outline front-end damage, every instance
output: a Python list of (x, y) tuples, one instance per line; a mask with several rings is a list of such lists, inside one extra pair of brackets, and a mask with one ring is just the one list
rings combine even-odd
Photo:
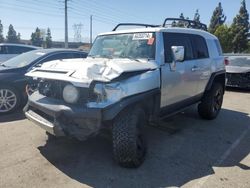
[[(40, 80), (38, 90), (29, 96), (29, 100), (27, 105), (24, 110), (27, 117), (29, 119), (50, 133), (59, 136), (68, 135), (83, 140), (90, 136), (97, 134), (102, 127), (104, 122), (110, 120), (132, 101), (140, 100), (140, 95), (153, 95), (160, 87), (160, 74), (155, 61), (144, 61), (140, 62), (128, 59), (122, 62), (119, 60), (111, 60), (97, 59), (93, 60), (88, 58), (88, 60), (81, 63), (77, 62), (77, 69), (72, 65), (70, 69), (65, 69), (63, 64), (58, 64), (51, 62), (38, 69), (34, 69), (26, 75)], [(65, 87), (71, 84), (79, 93), (79, 97), (73, 103), (69, 103), (65, 98)], [(67, 94), (71, 97), (72, 94)], [(66, 94), (71, 91), (70, 89)]]
[(226, 69), (226, 80), (227, 78), (226, 86), (231, 87), (243, 88), (250, 89), (250, 69), (247, 67), (228, 66), (227, 66)]

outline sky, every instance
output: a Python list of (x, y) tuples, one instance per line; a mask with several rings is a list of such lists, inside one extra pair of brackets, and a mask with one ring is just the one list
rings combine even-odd
[[(215, 8), (221, 1), (224, 13), (227, 17), (226, 23), (231, 24), (234, 17), (239, 11), (241, 0), (157, 0), (136, 0), (68, 0), (68, 19), (69, 41), (75, 41), (80, 37), (75, 37), (76, 29), (81, 36), (81, 41), (88, 42), (90, 34), (90, 15), (93, 15), (93, 39), (98, 33), (110, 31), (114, 28), (116, 24), (123, 22), (129, 22), (157, 24), (162, 24), (166, 17), (178, 17), (182, 12), (185, 17), (193, 18), (196, 10), (198, 9), (201, 17), (201, 22), (208, 24)], [(52, 36), (52, 40), (57, 41), (64, 41), (64, 0), (0, 0), (0, 19), (4, 27), (4, 36), (7, 36), (8, 27), (11, 23), (13, 25), (15, 30), (20, 33), (22, 39), (30, 39), (31, 33), (34, 32), (36, 27), (46, 30), (49, 26), (51, 30)], [(246, 0), (247, 8), (250, 11), (250, 0)]]

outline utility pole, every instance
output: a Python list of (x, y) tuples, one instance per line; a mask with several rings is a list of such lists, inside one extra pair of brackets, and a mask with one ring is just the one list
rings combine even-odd
[(93, 15), (90, 15), (90, 47), (92, 47), (92, 27)]
[(68, 48), (68, 20), (67, 11), (68, 7), (67, 4), (68, 0), (65, 0), (65, 48)]

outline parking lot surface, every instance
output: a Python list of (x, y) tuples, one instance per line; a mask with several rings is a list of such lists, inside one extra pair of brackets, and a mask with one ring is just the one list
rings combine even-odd
[(111, 140), (106, 137), (100, 136), (90, 139), (84, 142), (80, 142), (68, 139), (62, 139), (48, 138), (44, 130), (36, 126), (32, 125), (29, 121), (25, 119), (21, 112), (11, 115), (0, 116), (0, 188), (25, 187), (112, 187), (208, 187), (250, 187), (250, 93), (245, 91), (238, 91), (232, 90), (226, 92), (223, 107), (221, 112), (217, 119), (212, 121), (207, 121), (200, 119), (195, 107), (193, 107), (184, 112), (166, 120), (164, 124), (167, 127), (175, 127), (174, 131), (169, 131), (169, 129), (148, 127), (146, 132), (148, 140), (148, 153), (144, 163), (139, 169), (124, 169), (115, 164), (112, 159), (112, 151)]

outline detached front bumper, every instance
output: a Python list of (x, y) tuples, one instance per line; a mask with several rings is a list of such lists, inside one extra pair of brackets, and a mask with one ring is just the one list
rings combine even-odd
[(49, 98), (42, 95), (35, 91), (29, 98), (28, 103), (24, 109), (25, 114), (28, 119), (48, 132), (56, 136), (70, 136), (75, 137), (80, 140), (83, 140), (90, 136), (97, 134), (101, 128), (102, 116), (101, 109), (94, 109), (81, 106), (70, 105), (61, 100), (57, 99)]
[(226, 77), (227, 81), (226, 86), (233, 87), (243, 88), (247, 88), (250, 89), (250, 74), (249, 72), (247, 73), (226, 73)]

